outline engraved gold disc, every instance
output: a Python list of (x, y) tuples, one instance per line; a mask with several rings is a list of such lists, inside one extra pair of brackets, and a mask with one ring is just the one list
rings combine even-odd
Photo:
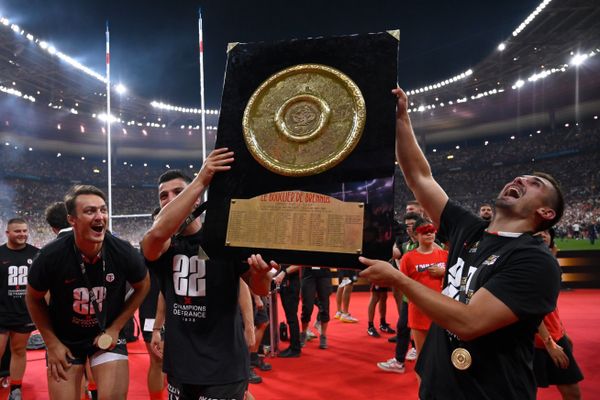
[(455, 368), (461, 370), (465, 370), (470, 367), (472, 363), (472, 359), (470, 354), (468, 350), (464, 348), (459, 347), (454, 350), (451, 355), (451, 361)]
[(360, 139), (365, 125), (366, 113), (365, 101), (359, 88), (349, 77), (340, 71), (328, 66), (317, 64), (300, 64), (285, 69), (273, 75), (259, 86), (248, 101), (243, 118), (244, 139), (251, 154), (261, 165), (273, 172), (286, 176), (309, 176), (324, 172), (341, 162), (353, 151)]

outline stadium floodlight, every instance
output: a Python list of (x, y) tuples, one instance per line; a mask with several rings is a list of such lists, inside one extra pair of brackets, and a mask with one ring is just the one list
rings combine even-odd
[(127, 92), (127, 88), (121, 83), (120, 83), (115, 86), (116, 91), (121, 95)]
[(0, 19), (0, 23), (1, 23), (6, 26), (9, 26), (10, 25), (10, 21), (7, 18), (3, 17), (1, 18)]
[(589, 57), (588, 54), (575, 54), (572, 58), (569, 65), (578, 66), (584, 63), (587, 58)]
[(543, 9), (549, 4), (551, 0), (543, 0), (536, 8), (517, 28), (513, 31), (512, 36), (515, 37), (521, 33), (525, 28), (525, 27), (533, 21), (535, 17), (540, 14)]
[(515, 83), (512, 87), (513, 89), (517, 89), (522, 87), (525, 83), (526, 82), (521, 79), (520, 79), (515, 82)]
[(497, 48), (498, 48), (499, 51), (504, 51), (506, 48), (506, 44), (504, 43), (500, 43)]
[(105, 122), (109, 119), (111, 121), (109, 121), (111, 124), (115, 122), (122, 122), (121, 119), (118, 118), (111, 114), (110, 117), (110, 118), (107, 118), (107, 114), (105, 113), (101, 113), (96, 116), (96, 118), (104, 122)]

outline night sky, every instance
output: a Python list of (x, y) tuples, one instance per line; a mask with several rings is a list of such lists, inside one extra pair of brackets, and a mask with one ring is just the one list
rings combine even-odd
[(493, 51), (539, 4), (539, 0), (469, 1), (400, 1), (314, 0), (292, 1), (258, 0), (254, 1), (226, 0), (189, 1), (185, 0), (155, 1), (125, 0), (119, 1), (68, 0), (0, 0), (0, 13), (26, 30), (100, 73), (104, 73), (105, 22), (109, 21), (111, 38), (111, 78), (113, 82), (122, 81), (135, 95), (178, 105), (199, 107), (198, 8), (203, 8), (206, 90), (206, 108), (219, 107), (226, 57), (226, 47), (228, 42), (250, 42), (374, 32), (396, 29), (401, 31), (398, 81), (403, 88), (410, 89), (448, 78), (473, 66)]

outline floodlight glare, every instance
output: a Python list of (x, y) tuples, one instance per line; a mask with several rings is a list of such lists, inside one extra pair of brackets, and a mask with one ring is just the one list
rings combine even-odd
[(572, 57), (570, 64), (574, 66), (578, 66), (582, 64), (588, 58), (588, 54), (577, 54)]
[(122, 83), (118, 83), (115, 88), (117, 92), (118, 93), (122, 95), (123, 94), (127, 92), (127, 89)]
[(498, 46), (498, 50), (501, 51), (503, 51), (507, 48), (506, 47), (505, 43), (500, 43)]

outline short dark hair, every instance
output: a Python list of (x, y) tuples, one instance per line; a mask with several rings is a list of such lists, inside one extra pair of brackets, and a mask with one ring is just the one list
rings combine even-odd
[(486, 202), (482, 203), (481, 203), (479, 207), (481, 209), (482, 207), (487, 206), (491, 208), (492, 208), (492, 205), (489, 203), (484, 203)]
[(404, 214), (403, 221), (409, 220), (407, 219), (418, 221), (416, 220), (422, 219), (422, 216), (420, 214), (413, 212)]
[(26, 220), (20, 217), (16, 217), (9, 219), (7, 223), (7, 227), (12, 224), (27, 224)]
[(565, 205), (564, 200), (564, 196), (561, 188), (559, 184), (556, 179), (549, 174), (542, 172), (533, 172), (532, 175), (535, 176), (540, 177), (549, 181), (555, 189), (549, 204), (554, 210), (556, 214), (552, 220), (545, 220), (541, 222), (535, 231), (540, 231), (548, 229), (555, 225), (562, 217), (564, 210)]
[(73, 185), (65, 195), (64, 202), (68, 215), (75, 216), (76, 214), (76, 198), (81, 195), (95, 195), (101, 197), (106, 203), (106, 196), (103, 191), (92, 185)]
[(67, 215), (67, 211), (64, 202), (55, 202), (48, 206), (45, 210), (45, 217), (46, 221), (52, 228), (60, 230), (66, 228), (70, 226), (68, 222)]
[(178, 169), (172, 169), (167, 171), (160, 175), (158, 179), (158, 185), (175, 179), (180, 179), (184, 180), (187, 184), (191, 183), (192, 179), (182, 171)]
[(428, 220), (424, 218), (421, 217), (416, 220), (414, 225), (413, 228), (416, 232), (416, 228), (417, 228), (424, 225), (431, 224), (431, 221)]

